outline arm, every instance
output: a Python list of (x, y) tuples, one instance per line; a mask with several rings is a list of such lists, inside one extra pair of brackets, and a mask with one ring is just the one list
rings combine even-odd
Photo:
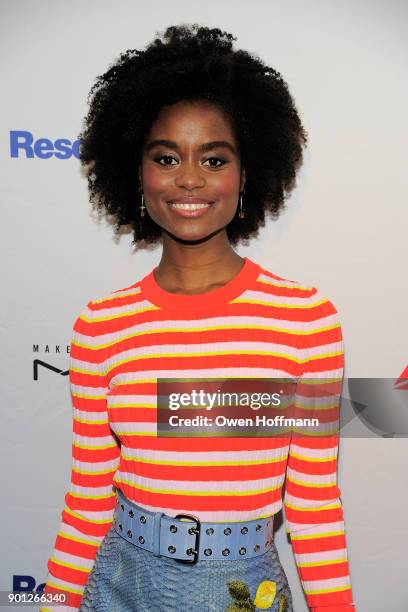
[[(305, 304), (303, 328), (300, 338), (302, 373), (297, 386), (295, 411), (296, 417), (318, 417), (320, 422), (335, 423), (335, 430), (328, 431), (326, 426), (326, 435), (313, 435), (312, 431), (292, 433), (288, 458), (284, 504), (286, 531), (290, 534), (292, 547), (298, 571), (308, 605), (313, 612), (350, 612), (355, 610), (353, 602), (350, 582), (342, 504), (340, 498), (341, 493), (337, 485), (338, 421), (339, 400), (344, 370), (343, 338), (337, 312), (333, 304), (313, 289)], [(319, 381), (324, 378), (330, 378), (336, 381), (329, 391), (323, 391), (323, 398), (316, 399), (323, 387), (309, 380)], [(333, 389), (339, 389), (339, 393), (333, 393)]]
[(104, 360), (103, 335), (107, 333), (102, 320), (98, 321), (94, 302), (89, 302), (74, 323), (71, 344), (69, 376), (73, 410), (72, 470), (70, 488), (65, 497), (65, 505), (61, 515), (62, 520), (56, 538), (53, 552), (48, 562), (48, 573), (44, 593), (63, 592), (68, 596), (66, 606), (44, 606), (40, 611), (65, 612), (76, 610), (80, 607), (83, 593), (99, 547), (104, 537), (111, 527), (116, 496), (112, 490), (113, 478), (120, 460), (120, 447), (109, 426), (106, 397), (109, 387), (101, 366)]

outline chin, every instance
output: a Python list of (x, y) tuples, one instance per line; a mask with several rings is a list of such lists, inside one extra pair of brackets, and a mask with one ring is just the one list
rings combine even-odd
[(177, 241), (188, 242), (194, 242), (205, 241), (211, 239), (212, 237), (225, 229), (224, 225), (223, 227), (217, 229), (205, 231), (196, 232), (188, 231), (177, 231), (177, 229), (172, 230), (170, 229), (164, 229), (164, 232), (168, 234), (171, 238)]

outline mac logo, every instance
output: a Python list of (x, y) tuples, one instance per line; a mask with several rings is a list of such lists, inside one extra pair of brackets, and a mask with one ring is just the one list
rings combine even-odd
[(40, 367), (44, 368), (62, 376), (66, 376), (69, 374), (69, 370), (63, 370), (53, 365), (38, 359), (33, 360), (33, 378), (36, 382), (39, 378), (39, 371)]

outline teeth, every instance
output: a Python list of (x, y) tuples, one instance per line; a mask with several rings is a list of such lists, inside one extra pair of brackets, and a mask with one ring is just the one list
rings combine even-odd
[(195, 210), (209, 207), (211, 205), (209, 204), (203, 204), (205, 203), (200, 204), (176, 203), (171, 203), (171, 206), (178, 209), (189, 210)]

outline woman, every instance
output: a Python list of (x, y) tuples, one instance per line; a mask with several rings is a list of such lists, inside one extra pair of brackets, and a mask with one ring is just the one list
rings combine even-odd
[(240, 257), (233, 248), (239, 241), (255, 238), (266, 214), (276, 218), (293, 184), (307, 138), (288, 90), (280, 74), (249, 54), (232, 48), (233, 36), (216, 29), (185, 25), (169, 28), (143, 51), (128, 51), (96, 82), (81, 142), (81, 162), (87, 167), (91, 202), (116, 220), (116, 230), (126, 223), (132, 225), (135, 244), (163, 244), (160, 265), (135, 283), (89, 302), (75, 321), (71, 346), (70, 378), (74, 410), (72, 479), (52, 557), (45, 592), (66, 594), (66, 610), (192, 612), (270, 609), (275, 611), (293, 610), (291, 592), (273, 540), (273, 517), (282, 507), (308, 605), (313, 611), (349, 611), (353, 609), (340, 492), (336, 484), (337, 436), (317, 437), (271, 436), (165, 437), (157, 434), (158, 379), (264, 378), (285, 377), (298, 382), (312, 376), (342, 378), (344, 359), (341, 329), (334, 306), (314, 288), (280, 277), (246, 257)]

